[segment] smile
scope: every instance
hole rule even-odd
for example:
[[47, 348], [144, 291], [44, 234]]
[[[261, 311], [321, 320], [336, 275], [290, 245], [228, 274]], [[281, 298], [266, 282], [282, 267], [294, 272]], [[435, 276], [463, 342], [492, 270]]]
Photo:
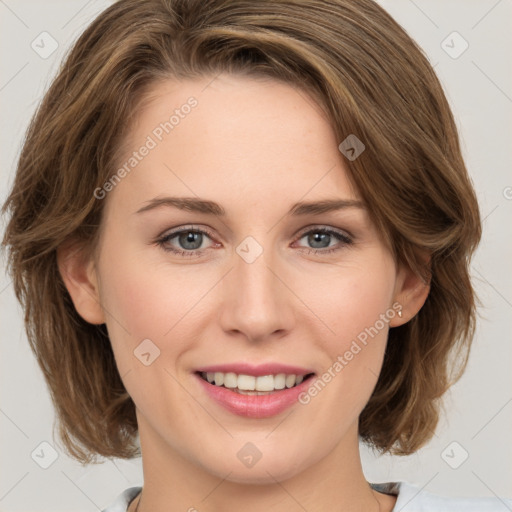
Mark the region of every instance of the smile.
[[211, 366], [195, 370], [194, 375], [202, 393], [210, 404], [215, 407], [219, 406], [230, 413], [241, 417], [262, 419], [276, 416], [292, 406], [304, 406], [298, 402], [299, 395], [309, 387], [317, 374], [308, 369], [293, 366], [278, 364], [266, 364], [254, 366], [243, 363], [238, 364]]
[[209, 383], [219, 387], [223, 387], [240, 394], [261, 396], [270, 394], [275, 391], [292, 388], [298, 385], [314, 374], [301, 375], [280, 373], [275, 375], [268, 375], [258, 376], [242, 374], [238, 374], [231, 372], [226, 373], [220, 372], [200, 372], [201, 378]]

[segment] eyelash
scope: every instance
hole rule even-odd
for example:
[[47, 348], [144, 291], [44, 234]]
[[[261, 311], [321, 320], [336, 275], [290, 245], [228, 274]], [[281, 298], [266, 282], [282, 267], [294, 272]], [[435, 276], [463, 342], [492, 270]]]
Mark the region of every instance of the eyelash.
[[[170, 248], [165, 244], [182, 233], [199, 233], [213, 239], [213, 235], [208, 229], [190, 228], [183, 228], [167, 234], [155, 240], [154, 242], [165, 251], [178, 255], [181, 257], [200, 257], [206, 249], [198, 250], [186, 250]], [[349, 245], [353, 244], [352, 238], [340, 232], [324, 227], [317, 227], [301, 233], [297, 239], [298, 240], [312, 233], [321, 233], [331, 235], [338, 239], [342, 245], [329, 249], [302, 248], [307, 250], [307, 254], [320, 254], [324, 255], [333, 253], [338, 251]]]

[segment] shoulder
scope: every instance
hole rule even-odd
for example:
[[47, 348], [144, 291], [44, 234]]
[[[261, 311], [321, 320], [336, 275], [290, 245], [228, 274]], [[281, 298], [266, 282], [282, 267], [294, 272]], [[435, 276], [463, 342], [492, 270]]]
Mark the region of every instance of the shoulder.
[[132, 500], [139, 494], [142, 488], [140, 487], [132, 487], [123, 491], [110, 506], [109, 506], [101, 512], [126, 512], [127, 509]]
[[[427, 492], [420, 487], [403, 481], [398, 482], [372, 483], [371, 487], [381, 493], [397, 495], [397, 500], [393, 512], [502, 512], [506, 510], [512, 510], [512, 499], [499, 497], [449, 497], [441, 496]], [[128, 505], [141, 491], [141, 487], [131, 487], [122, 492], [110, 506], [101, 512], [126, 512]]]
[[424, 490], [419, 486], [402, 481], [392, 482], [375, 484], [371, 484], [372, 488], [380, 492], [396, 495], [397, 499], [393, 512], [493, 512], [504, 512], [507, 510], [512, 510], [512, 499], [501, 497], [449, 497], [433, 494]]

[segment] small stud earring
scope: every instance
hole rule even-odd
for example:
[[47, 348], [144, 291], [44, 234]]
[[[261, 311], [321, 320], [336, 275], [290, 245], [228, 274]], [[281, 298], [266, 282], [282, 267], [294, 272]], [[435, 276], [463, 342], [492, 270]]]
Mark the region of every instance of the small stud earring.
[[402, 312], [401, 308], [398, 312], [398, 315], [401, 319], [403, 315]]

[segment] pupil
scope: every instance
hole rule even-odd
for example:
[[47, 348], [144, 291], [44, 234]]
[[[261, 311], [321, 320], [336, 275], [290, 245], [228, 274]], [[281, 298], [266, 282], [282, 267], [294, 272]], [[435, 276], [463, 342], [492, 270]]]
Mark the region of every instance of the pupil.
[[[188, 232], [180, 235], [180, 243], [183, 247], [187, 249], [194, 250], [198, 249], [201, 245], [202, 239], [202, 234], [200, 233]], [[188, 245], [192, 243], [192, 246]]]
[[[330, 235], [326, 233], [316, 233], [314, 234], [309, 236], [310, 240], [309, 241], [313, 246], [315, 248], [323, 248], [328, 246], [329, 242], [328, 237], [330, 237]], [[327, 239], [327, 244], [325, 245], [315, 246], [316, 242], [321, 244], [323, 240], [325, 242]]]

